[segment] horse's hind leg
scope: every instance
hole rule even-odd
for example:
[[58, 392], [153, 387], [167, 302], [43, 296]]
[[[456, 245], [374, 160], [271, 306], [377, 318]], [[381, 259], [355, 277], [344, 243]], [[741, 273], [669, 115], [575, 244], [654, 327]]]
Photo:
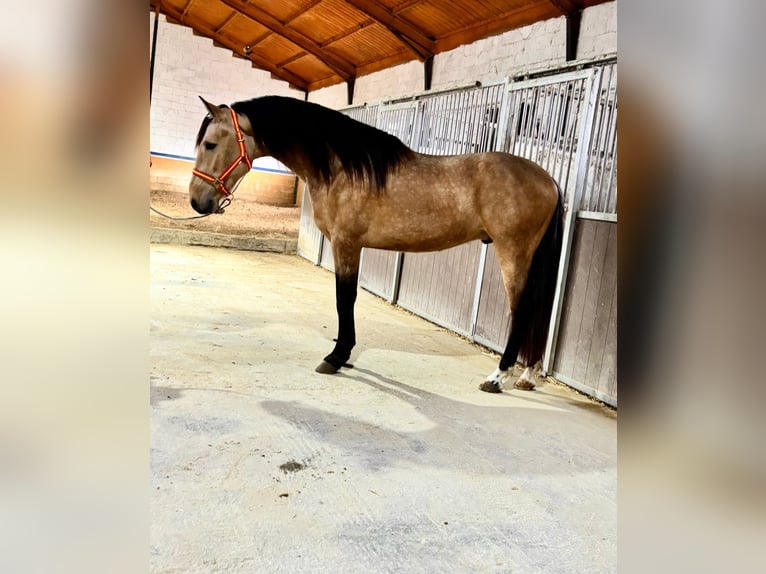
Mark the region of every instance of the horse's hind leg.
[[[496, 254], [499, 263], [508, 301], [511, 311], [511, 329], [508, 341], [498, 366], [479, 387], [483, 392], [500, 393], [503, 387], [502, 383], [509, 373], [509, 368], [513, 367], [515, 363], [529, 326], [532, 310], [530, 306], [521, 304], [531, 258], [518, 253], [514, 250], [502, 247], [496, 244]], [[534, 390], [534, 385], [531, 380], [531, 368], [527, 367], [519, 380], [513, 387], [525, 390]]]
[[332, 241], [335, 270], [336, 298], [336, 307], [338, 318], [338, 334], [334, 349], [315, 369], [318, 373], [333, 374], [346, 364], [350, 357], [351, 351], [356, 344], [355, 335], [354, 308], [357, 295], [358, 272], [361, 249], [355, 245], [350, 245], [338, 240]]

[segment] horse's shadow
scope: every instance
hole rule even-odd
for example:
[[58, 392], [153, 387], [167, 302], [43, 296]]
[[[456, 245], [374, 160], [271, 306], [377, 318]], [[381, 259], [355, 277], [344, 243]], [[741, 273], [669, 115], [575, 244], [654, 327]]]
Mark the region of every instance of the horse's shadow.
[[525, 392], [521, 404], [508, 394], [492, 395], [498, 406], [477, 405], [452, 399], [361, 368], [356, 368], [334, 375], [359, 383], [408, 403], [432, 424], [427, 430], [411, 431], [391, 420], [383, 427], [347, 414], [326, 411], [297, 401], [266, 400], [260, 405], [269, 413], [300, 429], [310, 428], [315, 435], [338, 451], [350, 453], [371, 471], [391, 468], [402, 464], [449, 469], [463, 469], [472, 473], [497, 475], [564, 474], [587, 472], [614, 467], [614, 437], [601, 437], [603, 450], [592, 444], [592, 433], [583, 431], [593, 423], [584, 420], [597, 414], [580, 411], [564, 398], [551, 395], [541, 398]]

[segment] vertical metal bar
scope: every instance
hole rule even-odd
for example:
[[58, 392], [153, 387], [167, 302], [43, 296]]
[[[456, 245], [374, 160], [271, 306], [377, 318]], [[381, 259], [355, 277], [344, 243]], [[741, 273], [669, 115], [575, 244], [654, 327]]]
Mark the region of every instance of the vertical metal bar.
[[558, 84], [546, 87], [546, 93], [545, 97], [547, 113], [545, 120], [543, 148], [543, 154], [541, 157], [541, 163], [544, 159], [547, 166], [550, 162], [550, 158], [553, 151], [553, 144], [555, 140], [554, 135], [554, 120], [557, 103], [556, 93], [559, 88]]
[[441, 119], [441, 108], [443, 104], [443, 98], [437, 97], [429, 99], [430, 107], [430, 112], [428, 120], [429, 131], [429, 144], [428, 153], [436, 155], [439, 153], [441, 137], [440, 125]]
[[463, 149], [463, 153], [473, 153], [477, 150], [474, 147], [474, 140], [476, 129], [476, 113], [478, 108], [481, 95], [481, 88], [477, 88], [468, 92], [467, 102], [464, 104], [466, 119], [465, 126], [463, 131], [464, 135]]
[[523, 151], [527, 126], [529, 119], [530, 108], [529, 97], [530, 92], [527, 87], [520, 92], [519, 118], [514, 129], [516, 139], [514, 148], [514, 152], [516, 155], [523, 156], [524, 152]]
[[460, 101], [456, 92], [450, 96], [450, 102], [448, 114], [450, 131], [448, 140], [449, 144], [449, 151], [448, 155], [454, 155], [457, 151], [457, 135], [460, 130]]
[[413, 106], [413, 112], [414, 116], [413, 121], [412, 140], [409, 146], [413, 149], [418, 150], [421, 145], [423, 118], [424, 113], [423, 110], [424, 102], [416, 101]]
[[524, 135], [529, 115], [529, 105], [528, 101], [529, 91], [525, 89], [518, 94], [518, 117], [513, 127], [514, 139], [514, 146], [513, 150], [516, 155], [522, 156], [523, 154]]
[[[617, 213], [616, 198], [615, 168], [617, 160], [616, 137], [612, 151], [612, 161], [608, 183], [608, 190], [604, 212], [607, 213]], [[614, 206], [613, 203], [613, 196], [614, 198]], [[613, 190], [615, 194], [613, 195]]]
[[[555, 127], [555, 148], [556, 156], [554, 159], [553, 166], [549, 173], [554, 175], [558, 165], [560, 172], [560, 168], [563, 163], [566, 156], [566, 129], [565, 118], [568, 111], [567, 103], [572, 101], [573, 81], [568, 81], [561, 85], [558, 94], [558, 109]], [[566, 186], [566, 182], [559, 182], [560, 185]]]
[[397, 304], [399, 296], [401, 282], [402, 268], [404, 253], [398, 251], [396, 254], [394, 271], [392, 283], [392, 293], [389, 302], [392, 304]]
[[491, 89], [489, 88], [482, 88], [482, 90], [477, 110], [477, 117], [475, 143], [475, 147], [476, 151], [482, 153], [487, 151], [488, 147], [488, 135], [491, 128], [491, 123], [489, 118], [491, 118], [491, 112], [487, 103]]
[[150, 102], [151, 104], [152, 94], [156, 49], [156, 45], [158, 30], [158, 17], [160, 9], [160, 5], [156, 3], [154, 12], [153, 31], [151, 52], [150, 65]]
[[511, 116], [512, 102], [510, 91], [509, 81], [507, 79], [501, 91], [498, 106], [498, 116], [495, 141], [493, 148], [496, 151], [505, 151], [506, 147], [507, 133], [509, 122]]
[[483, 133], [486, 121], [487, 110], [486, 101], [488, 93], [488, 88], [480, 88], [478, 94], [476, 106], [474, 114], [474, 134], [472, 144], [472, 149], [476, 152], [482, 152], [486, 151], [483, 147]]
[[458, 93], [458, 107], [460, 120], [457, 133], [458, 139], [456, 153], [461, 154], [469, 153], [470, 123], [470, 114], [472, 102], [475, 96], [475, 89], [470, 89], [463, 93]]
[[531, 89], [531, 93], [532, 103], [528, 126], [525, 157], [532, 160], [534, 151], [536, 122], [539, 102], [539, 96], [540, 88], [536, 87]]
[[458, 149], [460, 154], [469, 153], [470, 147], [472, 112], [473, 105], [476, 98], [476, 89], [470, 89], [459, 98], [459, 104], [461, 112], [462, 124], [459, 129], [459, 133], [460, 141]]
[[521, 104], [522, 94], [516, 91], [510, 91], [510, 97], [509, 108], [508, 112], [509, 116], [509, 120], [507, 125], [506, 144], [502, 150], [515, 154], [516, 152], [517, 127], [520, 120], [521, 112]]
[[447, 121], [448, 115], [448, 95], [440, 96], [440, 107], [438, 127], [439, 137], [439, 142], [438, 153], [445, 156], [447, 147], [447, 135], [446, 135], [448, 127]]
[[481, 247], [480, 258], [478, 263], [476, 284], [472, 306], [470, 327], [469, 328], [469, 336], [473, 339], [476, 332], [476, 328], [478, 317], [483, 279], [485, 274], [488, 244], [482, 243]]
[[418, 102], [419, 127], [418, 134], [418, 147], [416, 151], [422, 152], [429, 147], [428, 124], [428, 119], [430, 116], [430, 101], [427, 99], [423, 99]]
[[315, 262], [315, 265], [320, 266], [321, 264], [323, 254], [325, 238], [323, 234], [320, 234], [319, 247], [317, 253], [317, 258]]
[[473, 93], [473, 90], [469, 90], [466, 94], [456, 93], [456, 110], [457, 120], [455, 123], [455, 130], [453, 139], [454, 143], [453, 154], [461, 154], [465, 148], [465, 141], [467, 114], [466, 103]]
[[[609, 121], [609, 131], [608, 144], [605, 150], [605, 163], [611, 152], [611, 161], [609, 175], [607, 178], [606, 196], [603, 203], [603, 212], [611, 212], [612, 185], [617, 158], [616, 149], [616, 121], [617, 99], [616, 86], [615, 84], [614, 98], [611, 102], [611, 107]], [[610, 78], [609, 94], [612, 88], [611, 84], [615, 77]]]
[[494, 105], [490, 103], [493, 99], [491, 96], [495, 88], [483, 90], [479, 114], [480, 125], [477, 144], [479, 151], [484, 152], [489, 151], [490, 145], [489, 139], [492, 128], [493, 121]]
[[557, 156], [555, 165], [551, 173], [564, 191], [566, 192], [567, 182], [562, 180], [563, 166], [569, 156], [568, 151], [567, 142], [569, 126], [566, 119], [575, 99], [569, 84], [561, 99], [562, 102], [556, 130], [557, 136]]
[[453, 155], [455, 152], [457, 127], [459, 120], [457, 111], [458, 109], [458, 103], [456, 94], [452, 93], [449, 97], [448, 114], [447, 116], [449, 121], [449, 133], [447, 141], [448, 143], [447, 155]]
[[584, 144], [585, 137], [593, 129], [593, 118], [600, 86], [600, 70], [596, 70], [589, 83], [588, 98], [584, 112], [585, 113], [579, 136], [581, 143], [578, 147], [577, 158], [577, 180], [565, 218], [562, 247], [559, 263], [552, 313], [550, 320], [547, 341], [542, 363], [542, 372], [545, 377], [552, 368], [552, 363], [557, 341], [564, 295], [568, 273], [568, 267], [579, 199], [585, 175], [580, 171], [587, 168], [589, 146]]
[[469, 148], [472, 153], [476, 153], [481, 152], [481, 131], [483, 124], [483, 120], [481, 111], [483, 108], [483, 101], [486, 96], [486, 88], [477, 88], [476, 98], [472, 109], [471, 120], [472, 131], [469, 143]]
[[553, 147], [555, 127], [554, 128], [555, 118], [555, 111], [557, 107], [558, 100], [557, 95], [558, 86], [549, 86], [546, 91], [546, 99], [548, 112], [545, 123], [545, 152], [543, 157], [544, 163], [541, 160], [541, 166], [548, 171], [553, 153]]

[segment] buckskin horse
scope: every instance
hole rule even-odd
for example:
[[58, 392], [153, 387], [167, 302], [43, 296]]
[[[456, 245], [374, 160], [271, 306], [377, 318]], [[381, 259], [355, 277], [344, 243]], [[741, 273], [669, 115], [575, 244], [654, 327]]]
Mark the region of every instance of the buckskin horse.
[[346, 365], [356, 341], [354, 314], [361, 251], [362, 247], [409, 252], [437, 251], [475, 240], [493, 242], [511, 312], [511, 326], [508, 342], [497, 367], [478, 388], [487, 392], [502, 392], [502, 382], [518, 359], [524, 369], [514, 388], [533, 390], [533, 368], [543, 354], [553, 299], [562, 238], [563, 208], [559, 186], [544, 169], [527, 159], [501, 152], [448, 156], [418, 154], [392, 135], [320, 105], [286, 97], [267, 96], [225, 105], [214, 105], [201, 98], [208, 112], [203, 120], [196, 139], [196, 161], [189, 189], [191, 207], [201, 214], [220, 212], [240, 181], [250, 171], [253, 158], [272, 155], [308, 183], [315, 224], [330, 241], [334, 259], [338, 332], [335, 346], [315, 370], [330, 375]]

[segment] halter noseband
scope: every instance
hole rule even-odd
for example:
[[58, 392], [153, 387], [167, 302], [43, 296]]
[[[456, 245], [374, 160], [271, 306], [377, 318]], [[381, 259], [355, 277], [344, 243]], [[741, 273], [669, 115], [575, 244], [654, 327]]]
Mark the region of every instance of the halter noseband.
[[252, 160], [248, 157], [244, 142], [244, 137], [240, 128], [237, 116], [233, 109], [229, 108], [234, 126], [235, 134], [239, 148], [239, 155], [217, 178], [194, 168], [191, 173], [210, 184], [218, 191], [228, 197], [232, 195], [234, 190], [229, 191], [225, 184], [225, 180], [236, 167], [243, 162], [250, 168], [252, 164]]

